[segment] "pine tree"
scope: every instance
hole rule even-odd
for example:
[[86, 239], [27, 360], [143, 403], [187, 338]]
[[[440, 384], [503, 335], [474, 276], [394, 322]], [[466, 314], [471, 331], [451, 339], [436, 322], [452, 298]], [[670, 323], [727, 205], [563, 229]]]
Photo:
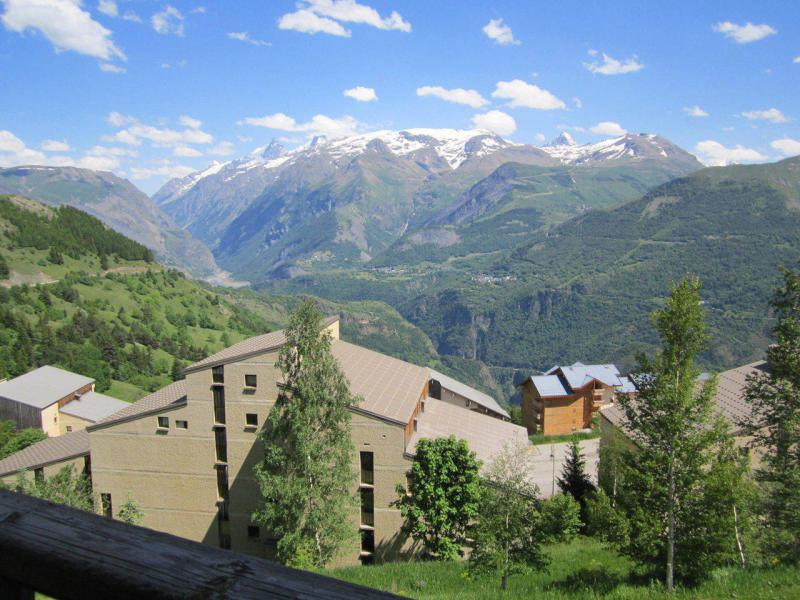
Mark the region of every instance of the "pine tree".
[[480, 509], [475, 526], [470, 533], [473, 540], [469, 563], [469, 574], [492, 574], [500, 577], [500, 588], [505, 591], [508, 578], [516, 574], [522, 574], [545, 567], [548, 561], [541, 548], [544, 537], [539, 509], [538, 488], [529, 476], [534, 470], [530, 446], [524, 443], [514, 446], [508, 446], [487, 466], [481, 492]]
[[451, 560], [460, 556], [467, 540], [467, 531], [470, 523], [477, 517], [480, 497], [479, 462], [464, 440], [458, 440], [453, 436], [446, 438], [422, 439], [417, 443], [408, 490], [401, 485], [397, 486], [398, 499], [395, 503], [406, 520], [405, 528], [415, 540], [421, 544], [428, 558], [440, 560]]
[[764, 540], [767, 551], [778, 561], [797, 564], [800, 560], [800, 272], [785, 269], [783, 288], [777, 290], [771, 303], [778, 320], [774, 332], [776, 343], [767, 350], [768, 371], [749, 379], [746, 396], [752, 407], [751, 419], [745, 424], [752, 437], [754, 446], [763, 450], [762, 466], [755, 473], [763, 499], [762, 509], [765, 526]]
[[557, 482], [562, 493], [571, 495], [581, 506], [581, 521], [586, 524], [586, 517], [585, 510], [586, 500], [589, 495], [596, 491], [596, 487], [587, 473], [585, 469], [585, 461], [581, 452], [579, 441], [573, 440], [569, 446], [569, 453], [563, 468], [562, 473]]
[[[624, 427], [636, 446], [624, 454], [624, 474], [618, 500], [629, 524], [629, 538], [625, 550], [634, 560], [663, 569], [667, 590], [673, 591], [675, 574], [686, 580], [697, 580], [714, 568], [736, 556], [735, 531], [726, 520], [736, 495], [734, 488], [742, 483], [744, 471], [726, 463], [728, 476], [712, 479], [723, 465], [713, 469], [716, 459], [730, 439], [723, 422], [712, 415], [712, 399], [717, 383], [713, 377], [699, 385], [695, 358], [706, 346], [704, 315], [699, 296], [700, 283], [696, 278], [687, 278], [673, 288], [665, 306], [654, 313], [654, 321], [662, 342], [662, 349], [653, 359], [642, 356], [633, 378], [638, 391], [638, 398], [620, 397], [619, 402], [624, 412]], [[708, 527], [708, 523], [725, 523], [726, 527]]]
[[328, 563], [345, 541], [354, 535], [348, 516], [355, 499], [353, 492], [355, 477], [352, 465], [354, 452], [350, 432], [350, 409], [360, 402], [350, 391], [347, 381], [331, 351], [331, 334], [321, 328], [321, 314], [313, 302], [307, 300], [291, 317], [286, 333], [286, 343], [280, 351], [278, 365], [284, 377], [277, 399], [267, 418], [261, 437], [266, 457], [255, 469], [263, 500], [252, 518], [278, 539], [277, 558], [284, 563], [302, 567], [321, 567]]
[[118, 512], [117, 517], [119, 520], [129, 524], [138, 525], [143, 521], [144, 514], [136, 501], [128, 494], [125, 502], [120, 508]]

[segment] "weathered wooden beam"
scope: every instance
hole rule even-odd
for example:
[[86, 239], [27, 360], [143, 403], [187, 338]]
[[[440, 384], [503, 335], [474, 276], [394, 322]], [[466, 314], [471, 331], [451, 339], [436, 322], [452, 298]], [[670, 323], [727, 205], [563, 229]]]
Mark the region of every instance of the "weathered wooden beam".
[[315, 574], [294, 569], [269, 561], [209, 546], [5, 490], [0, 490], [0, 582], [5, 581], [9, 587], [31, 588], [63, 600], [120, 600], [145, 598], [153, 600], [186, 598], [212, 600], [260, 598], [353, 600], [389, 599], [397, 596]]

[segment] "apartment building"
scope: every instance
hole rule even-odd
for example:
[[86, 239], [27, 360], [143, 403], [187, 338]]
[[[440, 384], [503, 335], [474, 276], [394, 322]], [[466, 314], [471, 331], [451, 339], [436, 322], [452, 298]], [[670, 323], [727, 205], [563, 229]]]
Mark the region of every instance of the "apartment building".
[[[252, 471], [264, 454], [257, 435], [277, 397], [281, 374], [275, 364], [286, 337], [282, 331], [247, 339], [186, 368], [184, 380], [173, 383], [93, 425], [71, 441], [65, 461], [76, 465], [86, 456], [100, 509], [111, 517], [129, 495], [143, 508], [145, 526], [202, 542], [268, 558], [274, 555], [276, 540], [250, 519], [262, 496]], [[332, 336], [332, 351], [350, 383], [351, 391], [363, 399], [352, 411], [354, 493], [361, 504], [351, 515], [352, 527], [360, 535], [338, 555], [335, 564], [369, 563], [393, 559], [415, 552], [412, 543], [402, 532], [402, 516], [392, 505], [398, 484], [405, 485], [418, 439], [452, 435], [466, 440], [481, 460], [488, 462], [508, 443], [527, 442], [527, 430], [503, 419], [503, 410], [494, 400], [461, 383], [457, 387], [439, 373], [436, 380], [428, 369], [340, 340], [338, 318], [328, 319], [324, 324]], [[10, 479], [19, 469], [55, 468], [64, 449], [38, 444], [0, 462], [0, 479]], [[433, 381], [440, 396], [448, 395], [451, 401], [430, 396]], [[75, 453], [84, 444], [82, 453]]]
[[635, 389], [627, 378], [621, 376], [614, 364], [588, 365], [577, 362], [570, 366], [555, 366], [543, 375], [529, 377], [521, 384], [523, 421], [529, 433], [542, 433], [546, 435], [562, 435], [591, 427], [593, 419], [601, 408], [611, 403], [616, 393], [634, 393]]

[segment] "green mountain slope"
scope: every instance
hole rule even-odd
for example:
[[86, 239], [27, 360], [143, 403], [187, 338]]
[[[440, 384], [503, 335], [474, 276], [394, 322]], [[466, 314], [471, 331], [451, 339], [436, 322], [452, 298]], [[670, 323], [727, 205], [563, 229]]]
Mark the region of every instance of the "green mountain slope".
[[131, 183], [110, 173], [70, 167], [50, 167], [30, 166], [0, 169], [0, 194], [17, 194], [54, 206], [67, 204], [88, 212], [122, 234], [150, 248], [164, 264], [185, 270], [198, 277], [222, 276], [210, 251], [204, 244], [176, 226], [172, 219], [156, 207], [148, 197]]
[[768, 299], [779, 278], [780, 265], [794, 265], [800, 257], [800, 157], [773, 164], [706, 169], [659, 186], [641, 198], [609, 211], [591, 210], [557, 227], [537, 232], [516, 249], [479, 257], [467, 256], [436, 265], [431, 263], [358, 271], [338, 271], [270, 285], [284, 291], [303, 289], [322, 296], [348, 300], [356, 296], [385, 300], [430, 337], [439, 354], [459, 356], [499, 366], [541, 370], [558, 363], [580, 361], [614, 361], [623, 369], [631, 367], [637, 351], [654, 349], [648, 316], [668, 292], [670, 283], [691, 272], [701, 277], [712, 339], [703, 360], [708, 368], [725, 368], [760, 357], [768, 341]]

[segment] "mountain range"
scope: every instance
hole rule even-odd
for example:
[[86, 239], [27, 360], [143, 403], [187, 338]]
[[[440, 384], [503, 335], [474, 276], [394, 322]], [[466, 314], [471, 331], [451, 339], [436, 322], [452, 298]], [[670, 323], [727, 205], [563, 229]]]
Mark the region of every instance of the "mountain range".
[[[156, 205], [211, 248], [218, 262], [237, 276], [257, 282], [276, 277], [292, 277], [322, 269], [358, 266], [380, 258], [382, 253], [395, 254], [398, 243], [407, 248], [429, 239], [442, 247], [436, 230], [441, 226], [462, 224], [466, 216], [475, 217], [474, 196], [491, 189], [492, 198], [479, 211], [483, 217], [501, 200], [527, 193], [523, 214], [510, 213], [526, 230], [566, 219], [589, 207], [602, 207], [632, 199], [650, 187], [702, 167], [694, 157], [663, 138], [649, 134], [629, 134], [596, 144], [577, 145], [564, 133], [552, 144], [542, 147], [513, 143], [489, 132], [436, 129], [412, 129], [400, 131], [381, 131], [334, 140], [316, 138], [289, 152], [274, 143], [238, 160], [215, 164], [204, 170], [168, 183], [153, 196]], [[563, 194], [548, 193], [535, 189], [538, 182], [527, 182], [529, 188], [521, 191], [516, 170], [527, 166], [547, 180], [541, 185], [556, 182]], [[459, 239], [459, 232], [445, 234], [445, 241]], [[588, 193], [586, 186], [603, 190], [600, 194]], [[485, 250], [497, 245], [488, 239]]]

